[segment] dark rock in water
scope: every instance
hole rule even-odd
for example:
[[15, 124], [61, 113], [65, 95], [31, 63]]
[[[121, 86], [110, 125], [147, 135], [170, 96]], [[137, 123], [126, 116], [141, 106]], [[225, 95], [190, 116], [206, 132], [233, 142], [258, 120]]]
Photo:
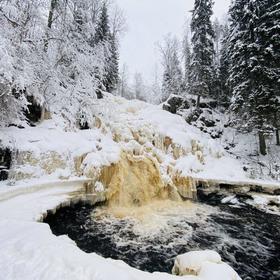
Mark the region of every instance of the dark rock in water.
[[190, 106], [187, 100], [180, 96], [173, 95], [169, 97], [169, 98], [163, 106], [163, 109], [170, 112], [174, 114], [176, 114], [179, 109], [189, 109], [190, 107]]
[[8, 179], [8, 173], [11, 166], [12, 156], [12, 155], [11, 151], [7, 148], [0, 148], [0, 181], [3, 181]]

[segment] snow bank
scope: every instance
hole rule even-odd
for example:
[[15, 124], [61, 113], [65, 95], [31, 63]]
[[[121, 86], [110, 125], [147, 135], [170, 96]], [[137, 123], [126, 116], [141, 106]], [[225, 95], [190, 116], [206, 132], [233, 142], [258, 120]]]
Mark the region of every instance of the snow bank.
[[199, 273], [199, 277], [206, 280], [241, 280], [241, 279], [235, 271], [228, 264], [224, 263], [217, 264], [217, 263], [208, 262], [204, 262], [201, 267], [201, 269]]
[[120, 152], [120, 148], [112, 139], [111, 135], [104, 135], [98, 128], [82, 131], [73, 129], [69, 131], [60, 120], [61, 126], [56, 125], [58, 121], [56, 117], [54, 120], [49, 120], [36, 127], [32, 127], [21, 129], [14, 127], [0, 129], [1, 139], [0, 146], [7, 147], [13, 151], [13, 164], [10, 173], [10, 179], [23, 180], [34, 178], [40, 178], [47, 176], [51, 179], [66, 179], [75, 176], [81, 176], [89, 161], [94, 168], [99, 168], [105, 165], [109, 165], [119, 159]]
[[202, 264], [207, 261], [214, 263], [221, 263], [222, 261], [220, 256], [217, 252], [208, 250], [204, 251], [194, 251], [183, 254], [176, 257], [173, 269], [172, 268], [172, 273], [174, 274], [185, 275], [192, 274], [197, 275], [198, 273], [201, 269]]
[[[80, 250], [72, 240], [66, 236], [54, 236], [47, 224], [36, 222], [47, 210], [52, 209], [67, 199], [83, 185], [77, 182], [75, 183], [70, 183], [59, 186], [55, 184], [52, 186], [41, 188], [34, 187], [27, 192], [12, 196], [0, 202], [0, 242], [1, 246], [0, 255], [0, 262], [1, 280], [19, 280], [23, 279], [34, 280], [52, 280], [63, 279], [72, 280], [81, 279], [88, 280], [92, 279], [99, 280], [170, 280], [178, 280], [183, 278], [164, 273], [147, 273], [133, 268], [121, 261], [102, 258], [94, 253], [88, 254]], [[203, 276], [183, 276], [187, 280], [205, 280], [214, 279], [208, 277], [212, 271], [213, 267], [207, 267], [203, 265], [201, 269]], [[224, 265], [216, 268], [221, 271], [220, 276], [225, 269]], [[226, 280], [231, 278], [220, 278], [214, 280]], [[195, 263], [199, 261], [199, 258], [195, 258]], [[192, 259], [188, 260], [192, 263]]]
[[171, 273], [183, 276], [184, 275], [195, 275], [199, 277], [199, 279], [212, 280], [241, 280], [237, 273], [227, 264], [222, 262], [221, 256], [215, 251], [205, 250], [207, 251], [193, 251], [176, 257], [173, 269]]

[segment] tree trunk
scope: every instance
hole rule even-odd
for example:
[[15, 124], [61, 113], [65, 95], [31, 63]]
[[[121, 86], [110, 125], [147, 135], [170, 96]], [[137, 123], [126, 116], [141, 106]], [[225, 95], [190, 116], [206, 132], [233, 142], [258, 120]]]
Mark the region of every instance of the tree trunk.
[[279, 146], [280, 146], [280, 137], [279, 128], [276, 128], [276, 145]]
[[280, 137], [279, 133], [280, 135], [279, 130], [280, 130], [279, 126], [279, 122], [277, 116], [278, 118], [277, 113], [278, 113], [277, 110], [274, 114], [274, 125], [276, 132], [276, 145], [279, 146], [280, 146]]
[[44, 44], [44, 48], [45, 52], [47, 52], [48, 46], [49, 31], [51, 30], [52, 25], [53, 21], [54, 11], [57, 5], [58, 1], [59, 0], [51, 0], [51, 3], [48, 17], [48, 21], [46, 37]]
[[199, 108], [200, 106], [200, 101], [201, 97], [199, 94], [197, 97], [196, 107]]
[[260, 152], [262, 155], [266, 155], [267, 154], [266, 147], [266, 143], [264, 133], [261, 131], [259, 131], [259, 146]]

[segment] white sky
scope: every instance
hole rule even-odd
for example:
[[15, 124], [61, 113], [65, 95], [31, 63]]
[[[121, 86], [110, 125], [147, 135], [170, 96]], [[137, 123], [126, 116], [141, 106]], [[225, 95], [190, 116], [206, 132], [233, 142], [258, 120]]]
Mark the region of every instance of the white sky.
[[[162, 41], [163, 37], [169, 33], [176, 34], [180, 40], [182, 38], [184, 22], [186, 18], [191, 16], [190, 10], [193, 8], [194, 0], [116, 0], [118, 4], [124, 11], [127, 20], [128, 30], [121, 42], [121, 64], [126, 63], [132, 76], [134, 72], [141, 72], [147, 81], [152, 81], [156, 63], [160, 63], [156, 43]], [[214, 8], [215, 17], [223, 18], [228, 9], [230, 0], [216, 0]]]

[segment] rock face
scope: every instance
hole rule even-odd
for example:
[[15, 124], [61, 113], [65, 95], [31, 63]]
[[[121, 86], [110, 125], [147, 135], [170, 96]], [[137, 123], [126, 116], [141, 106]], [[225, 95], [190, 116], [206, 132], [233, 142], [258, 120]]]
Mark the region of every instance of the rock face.
[[0, 149], [0, 181], [8, 179], [8, 176], [9, 170], [11, 166], [12, 157], [11, 152], [8, 148], [4, 149]]
[[182, 197], [185, 199], [197, 199], [197, 181], [190, 177], [184, 177], [176, 175], [176, 176], [173, 177], [173, 182], [176, 187], [177, 190], [181, 197]]
[[33, 125], [43, 119], [44, 111], [42, 107], [36, 100], [34, 97], [35, 96], [27, 96], [27, 101], [28, 99], [29, 104], [27, 107], [28, 109], [24, 112], [26, 117], [30, 124], [31, 125]]
[[178, 109], [189, 109], [190, 107], [190, 105], [188, 101], [182, 97], [180, 96], [175, 95], [171, 95], [168, 100], [167, 100], [163, 106], [163, 109], [172, 113], [175, 114], [177, 113]]
[[44, 153], [37, 155], [31, 152], [27, 151], [17, 152], [14, 156], [14, 161], [13, 159], [14, 164], [9, 173], [9, 178], [15, 180], [20, 180], [33, 178], [42, 174], [47, 174], [49, 175], [60, 169], [62, 170], [66, 168], [66, 159], [60, 154], [54, 151]]

